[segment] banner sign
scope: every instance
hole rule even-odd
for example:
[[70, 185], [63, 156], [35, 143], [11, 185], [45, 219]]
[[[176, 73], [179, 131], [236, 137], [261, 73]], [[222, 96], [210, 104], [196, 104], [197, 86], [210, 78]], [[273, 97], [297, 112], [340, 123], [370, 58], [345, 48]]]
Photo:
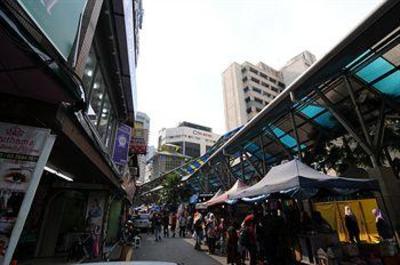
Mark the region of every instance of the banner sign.
[[86, 6], [87, 0], [18, 0], [19, 3], [26, 12], [46, 36], [47, 38], [55, 47], [64, 58], [66, 61], [70, 56], [75, 40], [78, 35], [80, 22]]
[[130, 146], [130, 151], [135, 154], [146, 154], [147, 152], [147, 143], [146, 139], [148, 138], [148, 129], [140, 128], [134, 128], [132, 132], [132, 136]]
[[92, 256], [96, 258], [100, 255], [101, 239], [102, 232], [103, 228], [103, 221], [105, 201], [105, 197], [103, 193], [95, 192], [90, 192], [89, 194], [87, 211], [86, 216], [87, 224], [88, 224], [91, 237], [91, 244], [90, 248]]
[[136, 183], [135, 179], [131, 174], [128, 166], [126, 165], [124, 169], [123, 175], [122, 178], [122, 183], [121, 185], [124, 190], [125, 190], [128, 200], [132, 203], [133, 203], [133, 199], [136, 191]]
[[50, 130], [0, 122], [0, 264], [8, 264], [11, 258], [28, 213], [44, 167], [46, 163], [55, 138], [49, 144]]
[[113, 161], [118, 165], [125, 165], [128, 161], [129, 146], [131, 135], [131, 127], [121, 123], [118, 128], [116, 132], [115, 143], [114, 141], [113, 157]]

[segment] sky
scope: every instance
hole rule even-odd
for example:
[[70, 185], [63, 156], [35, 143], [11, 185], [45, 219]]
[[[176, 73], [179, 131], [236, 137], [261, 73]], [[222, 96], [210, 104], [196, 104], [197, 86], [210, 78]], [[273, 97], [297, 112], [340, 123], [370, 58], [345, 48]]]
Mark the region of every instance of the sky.
[[180, 121], [188, 121], [211, 127], [214, 132], [221, 134], [225, 132], [222, 77], [222, 72], [233, 62], [242, 63], [246, 61], [254, 63], [261, 61], [279, 70], [291, 58], [305, 50], [309, 50], [319, 59], [339, 42], [383, 1], [380, 0], [172, 0], [143, 0], [144, 16], [140, 39], [137, 72], [137, 110], [147, 113], [150, 118], [150, 145], [156, 145], [159, 130], [163, 128], [176, 127]]

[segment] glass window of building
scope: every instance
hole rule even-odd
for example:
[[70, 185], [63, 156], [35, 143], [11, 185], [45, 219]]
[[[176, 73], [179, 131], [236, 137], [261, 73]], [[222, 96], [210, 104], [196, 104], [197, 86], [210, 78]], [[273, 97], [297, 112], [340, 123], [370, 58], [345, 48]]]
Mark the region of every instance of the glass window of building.
[[251, 81], [255, 82], [255, 83], [259, 84], [261, 82], [259, 80], [253, 77], [251, 77]]
[[92, 47], [87, 58], [86, 62], [82, 79], [83, 85], [86, 92], [87, 93], [89, 93], [90, 89], [92, 86], [93, 79], [95, 75], [97, 64], [97, 60], [96, 55], [94, 51], [93, 47]]
[[260, 76], [268, 80], [268, 76], [263, 73], [260, 72]]
[[90, 95], [90, 103], [89, 110], [88, 114], [94, 125], [97, 127], [98, 119], [101, 111], [104, 94], [105, 89], [105, 85], [103, 77], [101, 71], [97, 71]]
[[106, 93], [104, 93], [104, 98], [102, 104], [102, 106], [99, 117], [98, 118], [98, 123], [97, 127], [99, 134], [105, 142], [105, 138], [108, 126], [109, 119], [111, 110], [111, 106], [108, 94]]
[[115, 126], [115, 118], [111, 108], [110, 112], [109, 119], [108, 123], [107, 128], [105, 139], [105, 143], [106, 147], [110, 150], [112, 149], [113, 138], [113, 134]]
[[250, 66], [250, 71], [253, 73], [258, 74], [258, 71], [255, 69], [251, 67]]
[[261, 90], [255, 87], [254, 87], [251, 89], [257, 93], [261, 94], [263, 92]]

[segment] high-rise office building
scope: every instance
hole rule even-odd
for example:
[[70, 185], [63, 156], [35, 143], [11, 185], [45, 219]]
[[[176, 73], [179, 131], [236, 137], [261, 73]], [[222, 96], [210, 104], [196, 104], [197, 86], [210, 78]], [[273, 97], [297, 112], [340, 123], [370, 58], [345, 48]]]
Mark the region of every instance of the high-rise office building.
[[316, 59], [314, 55], [307, 51], [305, 51], [290, 60], [281, 70], [277, 70], [260, 61], [257, 65], [246, 62], [239, 64], [235, 62], [228, 67], [223, 73], [223, 87], [224, 99], [225, 125], [227, 130], [231, 130], [246, 123], [251, 119], [276, 97], [282, 90], [292, 82], [310, 66], [314, 63]]
[[219, 135], [212, 132], [211, 128], [196, 124], [188, 122], [181, 122], [178, 127], [172, 128], [164, 128], [160, 131], [159, 136], [159, 146], [166, 144], [172, 144], [176, 145], [180, 147], [178, 152], [182, 154], [193, 158], [198, 157], [204, 154], [209, 148], [215, 144], [219, 137]]

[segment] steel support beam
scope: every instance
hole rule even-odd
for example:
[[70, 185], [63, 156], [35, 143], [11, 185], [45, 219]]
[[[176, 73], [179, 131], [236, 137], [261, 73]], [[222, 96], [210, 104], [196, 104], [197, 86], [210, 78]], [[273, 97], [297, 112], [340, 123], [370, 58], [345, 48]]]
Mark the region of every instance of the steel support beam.
[[222, 187], [223, 187], [224, 191], [225, 190], [227, 186], [224, 180], [219, 171], [220, 167], [219, 168], [220, 163], [215, 163], [211, 168], [214, 174], [216, 175], [220, 182]]
[[365, 123], [358, 104], [355, 98], [355, 97], [352, 84], [350, 79], [346, 76], [344, 76], [344, 82], [351, 100], [355, 108], [355, 111], [356, 113], [364, 135], [364, 137], [367, 143], [371, 146], [371, 139], [366, 127]]
[[373, 140], [373, 144], [374, 148], [377, 152], [379, 152], [381, 148], [380, 148], [382, 144], [384, 132], [385, 110], [385, 101], [383, 98], [380, 106], [378, 119], [376, 124], [376, 128], [375, 135]]
[[327, 108], [336, 119], [345, 129], [359, 144], [368, 155], [370, 156], [372, 164], [373, 164], [374, 168], [378, 168], [379, 167], [378, 162], [374, 153], [371, 149], [369, 145], [364, 142], [358, 135], [347, 120], [345, 119], [343, 115], [336, 111], [335, 107], [334, 106], [330, 100], [317, 88], [314, 89], [316, 93], [324, 103], [326, 108]]
[[266, 164], [266, 158], [264, 148], [263, 134], [262, 133], [259, 137], [260, 141], [260, 146], [262, 153], [262, 165], [263, 175], [267, 174], [266, 173], [266, 167], [265, 162]]
[[244, 154], [246, 158], [246, 161], [248, 161], [249, 165], [255, 170], [260, 177], [263, 177], [262, 173], [261, 173], [257, 167], [255, 167], [255, 166], [252, 162], [248, 154], [247, 153], [246, 151]]
[[228, 186], [231, 186], [236, 179], [235, 177], [234, 177], [229, 164], [226, 160], [226, 158], [224, 154], [221, 158], [220, 156], [220, 160], [224, 166], [227, 173], [228, 179]]
[[269, 133], [273, 139], [284, 151], [288, 156], [291, 159], [293, 159], [293, 157], [290, 151], [290, 149], [289, 151], [275, 134], [270, 127], [267, 126], [267, 129], [266, 129]]
[[368, 84], [361, 80], [355, 77], [353, 80], [365, 88], [370, 92], [375, 95], [384, 100], [386, 105], [398, 113], [400, 113], [400, 105], [396, 102], [387, 96], [382, 93], [378, 90], [368, 85]]
[[293, 110], [290, 110], [290, 116], [293, 129], [295, 133], [297, 149], [298, 157], [299, 160], [302, 161], [302, 154], [300, 146], [300, 141], [298, 132], [296, 124], [294, 115]]

